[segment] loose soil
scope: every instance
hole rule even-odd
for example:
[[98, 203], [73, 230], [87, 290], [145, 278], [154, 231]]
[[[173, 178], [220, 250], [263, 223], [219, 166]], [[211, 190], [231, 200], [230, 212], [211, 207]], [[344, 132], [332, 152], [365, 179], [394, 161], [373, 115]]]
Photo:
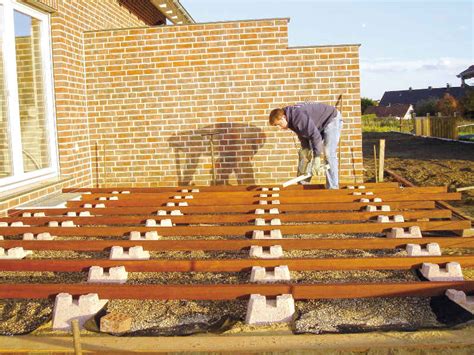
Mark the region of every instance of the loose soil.
[[[380, 139], [385, 139], [386, 143], [385, 154], [385, 167], [395, 172], [419, 186], [436, 186], [447, 185], [450, 193], [461, 187], [474, 186], [474, 144], [430, 138], [426, 138], [392, 132], [365, 132], [363, 136], [363, 147], [365, 174], [364, 181], [375, 181], [374, 166], [374, 145], [378, 147]], [[449, 201], [449, 203], [474, 218], [474, 189], [462, 192], [462, 201]]]

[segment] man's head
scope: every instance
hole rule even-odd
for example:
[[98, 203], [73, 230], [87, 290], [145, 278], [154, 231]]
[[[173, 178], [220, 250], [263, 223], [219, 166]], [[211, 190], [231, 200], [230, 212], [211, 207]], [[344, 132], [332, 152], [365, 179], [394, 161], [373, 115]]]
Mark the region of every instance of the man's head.
[[288, 123], [284, 110], [280, 108], [275, 108], [277, 109], [272, 110], [269, 116], [269, 122], [271, 126], [276, 126], [284, 130], [288, 129]]

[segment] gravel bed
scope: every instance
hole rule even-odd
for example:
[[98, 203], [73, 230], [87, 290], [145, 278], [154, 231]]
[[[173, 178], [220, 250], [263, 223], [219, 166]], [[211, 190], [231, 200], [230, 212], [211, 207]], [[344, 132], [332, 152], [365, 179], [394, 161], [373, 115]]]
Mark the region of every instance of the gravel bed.
[[232, 327], [236, 322], [244, 320], [247, 306], [247, 301], [243, 300], [227, 301], [161, 301], [147, 300], [143, 301], [131, 300], [113, 300], [108, 304], [107, 311], [115, 311], [120, 313], [132, 315], [133, 317], [131, 332], [124, 335], [186, 335], [203, 332], [213, 332], [220, 333]]
[[[185, 335], [204, 332], [221, 333], [237, 333], [248, 330], [269, 329], [291, 330], [295, 333], [309, 333], [356, 332], [378, 330], [412, 330], [426, 328], [439, 328], [461, 323], [469, 319], [465, 316], [453, 319], [451, 315], [443, 314], [440, 308], [446, 308], [443, 298], [426, 298], [405, 297], [399, 298], [349, 299], [297, 301], [295, 320], [290, 326], [278, 324], [267, 327], [249, 326], [244, 323], [247, 305], [247, 300], [223, 301], [196, 301], [112, 300], [107, 304], [107, 312], [116, 311], [133, 317], [132, 330], [126, 335]], [[0, 334], [8, 335], [29, 333], [40, 327], [39, 334], [54, 334], [50, 328], [52, 309], [52, 300], [0, 300]], [[292, 282], [298, 284], [314, 283], [375, 282], [398, 282], [419, 280], [416, 272], [400, 270], [352, 270], [348, 271], [291, 271]], [[233, 273], [173, 272], [161, 273], [139, 272], [129, 274], [128, 284], [238, 284], [250, 282], [250, 271]], [[87, 272], [0, 272], [0, 283], [83, 283], [87, 281]], [[290, 250], [284, 252], [284, 258], [329, 258], [406, 256], [404, 249], [384, 250], [352, 250]], [[234, 259], [249, 258], [248, 250], [235, 251], [150, 251], [151, 259]], [[39, 259], [108, 259], [110, 252], [38, 251], [28, 258]], [[376, 238], [382, 235], [374, 233], [361, 235], [341, 234], [309, 235], [292, 235], [287, 237], [296, 239], [309, 238]], [[197, 236], [191, 237], [176, 236], [163, 238], [174, 240], [198, 240], [249, 239], [242, 236], [222, 237]], [[444, 249], [443, 255], [473, 255], [474, 249]], [[84, 237], [67, 237], [60, 240], [127, 240], [127, 237], [88, 238]], [[464, 269], [464, 275], [467, 280], [474, 280], [474, 269]], [[459, 314], [458, 308], [452, 313]], [[449, 304], [448, 308], [458, 306]]]
[[53, 302], [50, 300], [34, 300], [12, 299], [0, 299], [0, 335], [17, 335], [30, 333], [51, 319], [53, 308]]
[[321, 300], [313, 300], [302, 302], [295, 302], [300, 315], [294, 324], [294, 333], [324, 333], [355, 332], [379, 330], [415, 330], [425, 328], [436, 328], [445, 326], [437, 321], [436, 314], [432, 311], [429, 298], [405, 297], [401, 298], [388, 298]]

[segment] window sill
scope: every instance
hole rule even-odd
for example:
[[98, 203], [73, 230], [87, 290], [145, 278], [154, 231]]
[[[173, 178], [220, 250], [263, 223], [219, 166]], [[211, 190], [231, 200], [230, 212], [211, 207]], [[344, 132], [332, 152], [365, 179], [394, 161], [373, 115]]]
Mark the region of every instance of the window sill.
[[22, 186], [12, 190], [0, 193], [0, 204], [9, 200], [21, 197], [26, 194], [30, 194], [43, 189], [64, 183], [73, 179], [72, 177], [63, 178], [58, 177], [49, 179], [27, 185]]

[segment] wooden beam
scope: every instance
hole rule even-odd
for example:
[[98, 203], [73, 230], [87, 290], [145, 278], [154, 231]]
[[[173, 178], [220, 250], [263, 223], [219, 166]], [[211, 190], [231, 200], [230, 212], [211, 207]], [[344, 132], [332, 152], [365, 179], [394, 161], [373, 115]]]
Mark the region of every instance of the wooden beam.
[[161, 220], [171, 218], [175, 224], [188, 224], [217, 223], [221, 224], [232, 223], [253, 223], [256, 218], [263, 218], [267, 220], [277, 218], [284, 222], [350, 221], [363, 221], [377, 219], [377, 215], [392, 216], [403, 214], [405, 220], [428, 219], [451, 219], [452, 214], [450, 210], [434, 209], [436, 210], [397, 211], [383, 212], [379, 211], [375, 212], [360, 212], [308, 213], [254, 214], [213, 214], [173, 216], [168, 215], [164, 216], [153, 215], [141, 216], [96, 216], [82, 217], [60, 216], [36, 217], [10, 217], [0, 218], [0, 222], [4, 222], [11, 223], [20, 221], [28, 225], [47, 225], [49, 221], [72, 221], [77, 225], [83, 226], [92, 225], [144, 225], [147, 219]]
[[[153, 199], [139, 198], [129, 200], [125, 199], [114, 201], [96, 201], [108, 207], [133, 206], [159, 206], [164, 205], [169, 202], [186, 202], [190, 205], [195, 206], [241, 205], [245, 204], [258, 205], [260, 200], [272, 201], [277, 200], [282, 204], [309, 204], [329, 202], [336, 203], [353, 203], [358, 202], [366, 196], [355, 196], [349, 195], [345, 196], [337, 195], [316, 195], [312, 196], [306, 196], [286, 197], [284, 196], [264, 198], [256, 197], [251, 198], [247, 197], [212, 198], [204, 199], [181, 200], [161, 198], [163, 199]], [[461, 200], [461, 193], [396, 193], [394, 194], [377, 194], [365, 197], [372, 199], [378, 197], [382, 199], [384, 203], [396, 201], [420, 201], [429, 200], [433, 201], [444, 200]], [[66, 206], [74, 208], [83, 207], [87, 201], [68, 201]]]
[[468, 256], [439, 256], [405, 257], [349, 258], [298, 258], [256, 259], [252, 258], [244, 259], [212, 259], [174, 260], [170, 259], [134, 260], [130, 261], [124, 260], [92, 259], [71, 259], [67, 260], [45, 259], [0, 260], [0, 271], [25, 271], [76, 272], [87, 271], [92, 266], [99, 266], [105, 268], [124, 266], [128, 272], [239, 272], [249, 270], [254, 266], [273, 268], [285, 264], [291, 271], [354, 270], [402, 270], [419, 269], [424, 262], [444, 265], [449, 262], [454, 261], [460, 263], [462, 267], [474, 267], [474, 255]]
[[[16, 209], [12, 209], [7, 212], [11, 216], [17, 216], [25, 212], [35, 213], [42, 212], [49, 216], [65, 215], [68, 212], [77, 212], [88, 211], [94, 215], [144, 215], [155, 214], [159, 210], [171, 211], [178, 209], [182, 211], [185, 215], [194, 214], [219, 213], [243, 213], [250, 214], [254, 213], [256, 208], [262, 208], [266, 209], [273, 208], [278, 208], [281, 213], [301, 211], [357, 211], [365, 208], [369, 204], [365, 203], [358, 202], [354, 203], [327, 203], [305, 204], [265, 205], [252, 205], [248, 204], [244, 205], [204, 206], [173, 206], [123, 207], [91, 208], [73, 207], [75, 208], [43, 208], [39, 207]], [[435, 201], [394, 201], [389, 203], [391, 210], [402, 210], [431, 209], [435, 208]], [[371, 203], [370, 205], [378, 206], [387, 205], [388, 203], [384, 202]]]
[[[262, 187], [272, 188], [276, 187], [283, 191], [282, 185], [267, 184], [269, 185], [261, 184], [263, 185], [228, 185], [206, 186], [189, 186], [167, 187], [157, 187], [153, 188], [141, 187], [129, 187], [95, 188], [64, 188], [61, 192], [68, 193], [82, 193], [86, 192], [97, 193], [111, 193], [114, 191], [122, 192], [123, 191], [128, 191], [133, 193], [138, 192], [152, 193], [165, 192], [180, 192], [184, 189], [189, 190], [194, 189], [198, 189], [202, 192], [207, 191], [261, 191]], [[294, 185], [283, 189], [285, 190], [320, 190], [325, 189], [324, 184], [312, 184], [310, 185]], [[382, 184], [370, 183], [361, 183], [356, 186], [362, 185], [367, 187], [365, 188], [380, 187], [390, 187], [395, 188], [399, 187], [399, 184], [395, 182], [387, 182]], [[340, 184], [342, 190], [351, 184]]]
[[287, 284], [274, 284], [210, 285], [109, 285], [87, 284], [0, 284], [0, 298], [29, 299], [36, 299], [53, 298], [59, 293], [69, 293], [76, 297], [80, 295], [91, 293], [97, 293], [101, 299], [132, 299], [193, 300], [214, 300], [247, 299], [252, 294], [259, 294], [269, 297], [275, 297], [282, 294], [292, 294], [296, 300], [311, 299], [332, 299], [355, 298], [388, 297], [430, 297], [444, 295], [447, 289], [451, 288], [469, 293], [474, 291], [474, 281], [459, 281], [457, 282], [418, 282], [396, 283], [355, 283]]
[[349, 223], [337, 224], [333, 223], [325, 224], [307, 224], [303, 225], [259, 226], [248, 225], [244, 226], [185, 226], [163, 227], [75, 227], [0, 227], [0, 235], [6, 236], [21, 235], [27, 232], [37, 234], [47, 232], [58, 237], [63, 236], [69, 236], [122, 237], [127, 235], [132, 231], [138, 231], [142, 233], [149, 231], [158, 231], [161, 236], [220, 236], [251, 235], [254, 230], [267, 230], [279, 229], [284, 234], [316, 234], [339, 233], [383, 233], [389, 231], [393, 228], [407, 228], [415, 225], [419, 226], [422, 231], [443, 231], [462, 230], [470, 228], [470, 221], [435, 221], [423, 222], [419, 221], [417, 222], [389, 223]]
[[[474, 248], [474, 238], [444, 237], [435, 236], [431, 237], [398, 239], [392, 238], [341, 238], [295, 239], [287, 238], [276, 240], [244, 239], [232, 240], [211, 240], [207, 239], [197, 240], [168, 240], [164, 239], [154, 241], [150, 240], [138, 242], [147, 251], [162, 251], [166, 250], [181, 251], [195, 250], [210, 251], [217, 251], [249, 249], [253, 245], [258, 246], [269, 247], [277, 243], [285, 250], [332, 249], [336, 250], [353, 249], [362, 249], [367, 250], [405, 248], [406, 244], [420, 244], [425, 246], [430, 243], [438, 243], [441, 248]], [[121, 246], [125, 248], [129, 248], [137, 245], [138, 241], [125, 240], [72, 240], [34, 241], [12, 240], [0, 240], [0, 247], [7, 249], [15, 247], [22, 247], [26, 250], [64, 250], [87, 251], [108, 251], [114, 246]]]

